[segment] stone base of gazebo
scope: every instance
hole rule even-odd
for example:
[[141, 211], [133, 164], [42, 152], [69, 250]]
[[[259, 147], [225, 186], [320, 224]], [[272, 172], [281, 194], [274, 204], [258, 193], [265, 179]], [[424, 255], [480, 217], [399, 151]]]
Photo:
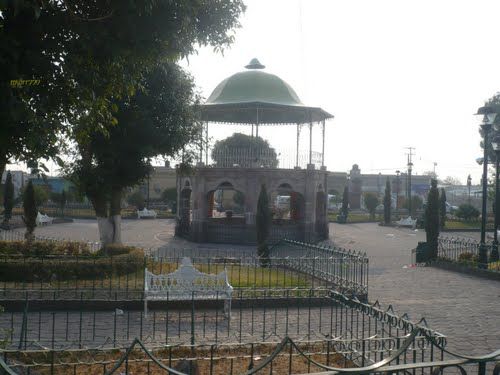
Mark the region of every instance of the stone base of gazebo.
[[[241, 168], [242, 167], [224, 168], [211, 168], [198, 166], [192, 176], [179, 176], [178, 184], [179, 192], [179, 212], [177, 220], [178, 228], [177, 233], [190, 240], [196, 242], [243, 244], [256, 244], [256, 228], [255, 219], [258, 198], [262, 185], [265, 185], [269, 195], [287, 195], [293, 197], [294, 213], [290, 219], [274, 219], [270, 230], [269, 243], [273, 243], [285, 238], [299, 241], [316, 242], [328, 238], [327, 195], [327, 171], [323, 168], [319, 170], [313, 168], [301, 169]], [[213, 192], [219, 189], [234, 190], [240, 192], [244, 195], [243, 213], [239, 215], [226, 215], [226, 217], [213, 217]]]

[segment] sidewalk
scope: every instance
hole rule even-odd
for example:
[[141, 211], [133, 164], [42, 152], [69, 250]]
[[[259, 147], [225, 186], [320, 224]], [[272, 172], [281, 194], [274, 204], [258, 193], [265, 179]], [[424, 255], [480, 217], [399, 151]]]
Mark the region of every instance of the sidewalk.
[[[413, 321], [425, 317], [430, 327], [441, 332], [449, 337], [448, 344], [449, 348], [465, 355], [476, 355], [489, 353], [500, 348], [500, 282], [430, 267], [409, 267], [411, 249], [415, 248], [418, 241], [425, 241], [425, 232], [402, 228], [382, 227], [372, 223], [370, 224], [352, 224], [346, 225], [330, 224], [330, 238], [337, 245], [366, 252], [370, 259], [369, 298], [371, 302], [378, 300], [384, 307], [392, 304], [395, 311], [401, 314], [407, 312]], [[462, 238], [468, 234], [461, 233]]]

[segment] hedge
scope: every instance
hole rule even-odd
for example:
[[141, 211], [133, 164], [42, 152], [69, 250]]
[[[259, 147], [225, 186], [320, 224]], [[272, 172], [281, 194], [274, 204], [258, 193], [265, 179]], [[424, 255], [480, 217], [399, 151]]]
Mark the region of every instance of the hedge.
[[86, 256], [81, 255], [71, 255], [73, 248], [62, 251], [55, 251], [63, 245], [44, 242], [34, 242], [28, 246], [25, 242], [18, 243], [14, 241], [9, 244], [4, 244], [8, 241], [0, 241], [0, 281], [5, 282], [11, 281], [20, 282], [39, 282], [90, 279], [99, 280], [141, 271], [144, 266], [144, 255], [142, 250], [134, 247], [115, 246], [106, 248], [95, 254]]

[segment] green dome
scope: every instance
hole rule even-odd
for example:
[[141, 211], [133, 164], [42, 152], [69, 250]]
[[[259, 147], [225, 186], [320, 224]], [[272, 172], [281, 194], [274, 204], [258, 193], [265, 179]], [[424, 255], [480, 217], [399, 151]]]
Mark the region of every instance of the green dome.
[[204, 104], [200, 106], [202, 121], [239, 124], [299, 124], [323, 121], [334, 116], [320, 108], [304, 106], [290, 85], [277, 76], [260, 70], [266, 68], [256, 59], [252, 59], [249, 64], [245, 66], [248, 70], [233, 75], [225, 79], [217, 86]]
[[259, 63], [257, 59], [253, 59], [247, 67], [249, 70], [237, 73], [225, 79], [216, 87], [206, 102], [206, 104], [254, 103], [265, 103], [285, 105], [299, 106], [303, 105], [293, 88], [278, 76], [260, 71], [263, 66]]

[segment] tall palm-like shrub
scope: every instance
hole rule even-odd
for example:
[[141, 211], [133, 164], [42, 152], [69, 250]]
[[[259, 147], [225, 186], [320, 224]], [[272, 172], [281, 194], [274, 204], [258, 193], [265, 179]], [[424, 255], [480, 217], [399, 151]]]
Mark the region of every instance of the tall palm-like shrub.
[[31, 241], [35, 238], [33, 234], [36, 226], [37, 209], [35, 197], [35, 191], [31, 180], [30, 180], [25, 190], [23, 197], [23, 207], [24, 213], [23, 220], [26, 226], [26, 230], [25, 237], [27, 241]]
[[428, 195], [427, 204], [425, 211], [425, 224], [426, 238], [429, 251], [429, 255], [430, 259], [436, 259], [437, 257], [439, 231], [440, 227], [439, 222], [439, 191], [437, 187], [437, 180], [433, 179], [431, 181], [431, 188]]
[[392, 203], [391, 194], [391, 188], [389, 178], [387, 178], [386, 182], [385, 193], [383, 202], [384, 208], [384, 223], [386, 224], [390, 224], [391, 222], [391, 201]]
[[346, 219], [348, 215], [349, 199], [349, 189], [347, 185], [344, 187], [342, 203], [340, 214], [341, 213]]
[[60, 200], [61, 216], [64, 216], [64, 209], [66, 205], [67, 201], [67, 198], [65, 190], [63, 188], [61, 195]]
[[257, 252], [262, 264], [264, 265], [268, 263], [269, 259], [269, 248], [267, 242], [270, 230], [271, 222], [271, 212], [269, 206], [269, 200], [265, 185], [262, 184], [260, 193], [258, 198], [256, 218], [257, 242]]
[[9, 170], [7, 174], [4, 189], [4, 203], [3, 201], [4, 209], [4, 225], [8, 227], [8, 223], [12, 216], [12, 211], [14, 203], [14, 186], [12, 180], [12, 176]]
[[440, 224], [441, 228], [444, 228], [445, 227], [446, 217], [446, 196], [445, 189], [443, 188], [441, 188], [440, 203], [440, 208], [439, 206], [440, 212]]

